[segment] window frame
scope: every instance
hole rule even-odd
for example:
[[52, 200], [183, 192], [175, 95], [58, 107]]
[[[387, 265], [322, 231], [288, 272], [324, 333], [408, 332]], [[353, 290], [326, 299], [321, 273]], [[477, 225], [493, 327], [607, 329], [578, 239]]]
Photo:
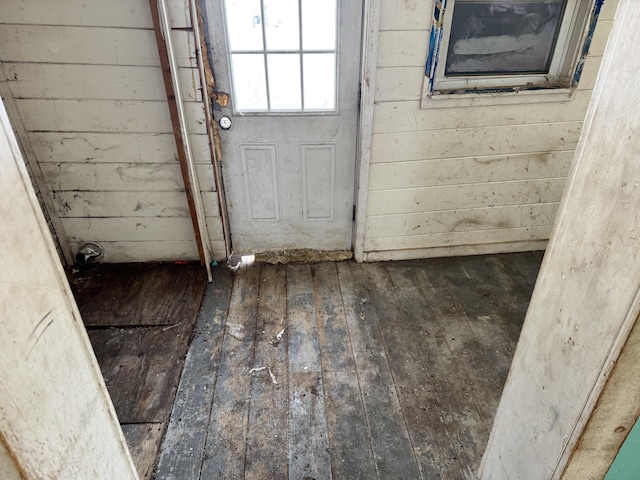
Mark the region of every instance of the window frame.
[[587, 53], [584, 48], [588, 32], [592, 31], [603, 0], [567, 0], [565, 10], [548, 74], [525, 74], [445, 76], [445, 68], [454, 7], [456, 0], [434, 0], [434, 16], [429, 46], [422, 100], [423, 108], [433, 99], [448, 97], [462, 97], [468, 95], [481, 96], [488, 93], [504, 95], [515, 94], [525, 91], [542, 91], [547, 94], [556, 93], [566, 97], [577, 84], [576, 72]]

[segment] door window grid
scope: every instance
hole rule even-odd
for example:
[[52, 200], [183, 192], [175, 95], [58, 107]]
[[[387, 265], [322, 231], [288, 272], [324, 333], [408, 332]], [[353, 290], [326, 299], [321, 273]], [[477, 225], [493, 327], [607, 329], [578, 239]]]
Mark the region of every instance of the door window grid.
[[225, 11], [235, 109], [239, 112], [336, 112], [337, 54], [337, 1], [295, 0], [224, 0]]

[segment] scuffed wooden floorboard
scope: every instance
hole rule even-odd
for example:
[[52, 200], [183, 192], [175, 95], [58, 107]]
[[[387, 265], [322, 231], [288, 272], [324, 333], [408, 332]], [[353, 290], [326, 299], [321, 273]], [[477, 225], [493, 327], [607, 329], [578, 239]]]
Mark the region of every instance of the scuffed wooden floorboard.
[[86, 326], [116, 326], [169, 325], [188, 319], [193, 320], [201, 302], [206, 280], [206, 273], [203, 267], [196, 263], [183, 264], [165, 263], [135, 263], [133, 264], [109, 264], [91, 265], [86, 271], [72, 274], [71, 284], [77, 304]]
[[[242, 268], [235, 278], [226, 325], [219, 370], [215, 387], [214, 399], [201, 472], [201, 478], [243, 478], [245, 465], [247, 422], [248, 424], [251, 381], [249, 371], [253, 364], [256, 316], [258, 301], [260, 266]], [[229, 334], [232, 328], [229, 324], [242, 326], [240, 339]]]
[[178, 389], [171, 418], [163, 444], [157, 470], [156, 478], [167, 480], [195, 479], [199, 477], [213, 400], [214, 388], [220, 362], [223, 335], [228, 311], [232, 285], [232, 278], [225, 269], [215, 269], [213, 275], [213, 282], [207, 288], [197, 320], [195, 335], [186, 358], [184, 370]]
[[372, 265], [362, 266], [351, 264], [340, 265], [340, 278], [346, 310], [352, 312], [348, 316], [348, 323], [362, 392], [370, 430], [372, 448], [375, 457], [377, 473], [379, 479], [398, 478], [420, 478], [407, 428], [401, 410], [396, 387], [379, 330], [388, 319], [384, 318], [378, 319], [376, 292], [371, 292], [371, 298], [366, 288], [369, 284], [368, 269], [377, 267]]
[[138, 424], [125, 424], [121, 426], [124, 434], [140, 480], [151, 480], [153, 477], [154, 468], [160, 447], [160, 445], [165, 427], [165, 423], [142, 423]]
[[328, 428], [333, 478], [371, 479], [376, 477], [375, 463], [371, 447], [369, 426], [366, 421], [365, 411], [357, 374], [338, 275], [335, 262], [313, 266], [313, 283], [319, 342], [321, 355], [327, 424]]
[[289, 324], [289, 334], [288, 341], [290, 379], [289, 398], [289, 480], [295, 480], [306, 478], [313, 478], [317, 480], [331, 479], [331, 466], [325, 410], [319, 346], [310, 266], [287, 266], [287, 292]]
[[289, 379], [286, 329], [278, 342], [276, 336], [286, 328], [286, 270], [284, 266], [262, 265], [256, 328], [254, 361], [251, 368], [264, 369], [253, 373], [251, 377], [251, 397], [246, 445], [245, 478], [258, 480], [267, 479], [287, 478], [288, 472], [287, 450], [288, 446], [288, 393]]

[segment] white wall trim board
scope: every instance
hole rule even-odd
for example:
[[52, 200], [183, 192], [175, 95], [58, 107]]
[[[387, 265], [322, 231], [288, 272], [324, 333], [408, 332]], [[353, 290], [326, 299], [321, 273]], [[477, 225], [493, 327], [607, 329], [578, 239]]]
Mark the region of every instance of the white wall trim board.
[[640, 311], [640, 224], [637, 220], [640, 201], [640, 166], [637, 161], [640, 139], [636, 134], [640, 126], [640, 94], [636, 87], [636, 75], [640, 67], [640, 59], [633, 50], [640, 41], [640, 4], [632, 0], [621, 0], [584, 125], [583, 131], [555, 225], [536, 285], [480, 470], [480, 479], [559, 479], [591, 415]]
[[362, 68], [360, 94], [360, 116], [359, 121], [357, 170], [356, 175], [357, 183], [356, 188], [355, 211], [354, 238], [353, 244], [355, 260], [359, 262], [364, 261], [364, 245], [366, 226], [366, 216], [369, 181], [373, 127], [375, 88], [377, 65], [377, 57], [381, 0], [364, 0], [364, 7], [362, 50]]

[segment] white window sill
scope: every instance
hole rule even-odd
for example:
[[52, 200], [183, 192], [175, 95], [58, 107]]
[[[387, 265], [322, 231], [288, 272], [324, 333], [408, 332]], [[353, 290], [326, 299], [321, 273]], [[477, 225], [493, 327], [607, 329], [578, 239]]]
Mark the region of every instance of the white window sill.
[[421, 109], [481, 106], [518, 104], [547, 103], [552, 103], [567, 102], [571, 101], [576, 90], [575, 88], [557, 88], [559, 89], [527, 90], [500, 92], [470, 93], [450, 94], [434, 92], [433, 94], [423, 94], [421, 104]]

